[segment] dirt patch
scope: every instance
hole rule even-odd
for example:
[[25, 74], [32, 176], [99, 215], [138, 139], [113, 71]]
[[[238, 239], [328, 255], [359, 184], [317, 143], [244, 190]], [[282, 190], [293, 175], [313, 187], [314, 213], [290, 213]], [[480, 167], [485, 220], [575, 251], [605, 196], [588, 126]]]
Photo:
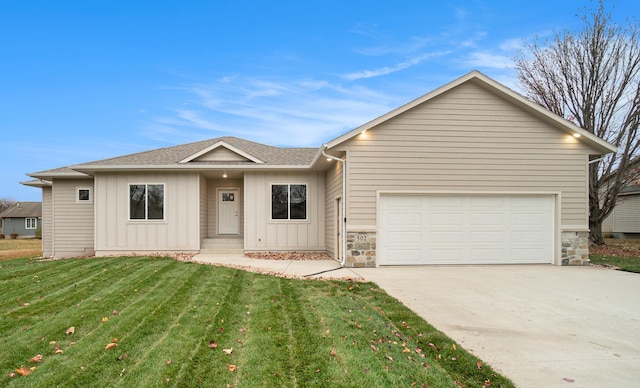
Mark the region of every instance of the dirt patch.
[[333, 259], [328, 253], [324, 252], [250, 252], [245, 254], [245, 256], [253, 259], [272, 260], [293, 260], [300, 261], [323, 260], [331, 260]]

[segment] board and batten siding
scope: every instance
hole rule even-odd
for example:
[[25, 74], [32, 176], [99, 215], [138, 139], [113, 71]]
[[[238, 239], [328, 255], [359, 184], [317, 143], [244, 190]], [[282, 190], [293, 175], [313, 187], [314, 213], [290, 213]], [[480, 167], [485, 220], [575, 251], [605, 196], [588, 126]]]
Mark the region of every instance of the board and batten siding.
[[[245, 250], [252, 251], [283, 251], [288, 250], [325, 251], [325, 185], [324, 172], [246, 172], [244, 181], [245, 199], [245, 217], [247, 221], [244, 228], [245, 234]], [[307, 220], [302, 221], [271, 220], [271, 184], [302, 184], [307, 183]]]
[[556, 192], [561, 194], [561, 226], [587, 228], [588, 180], [588, 156], [590, 149], [575, 138], [551, 126], [545, 122], [472, 83], [467, 83], [450, 90], [370, 129], [363, 135], [359, 135], [333, 148], [333, 151], [347, 151], [348, 204], [347, 217], [349, 225], [376, 227], [376, 198], [378, 190], [426, 191], [435, 192]]
[[[146, 173], [100, 173], [95, 176], [96, 220], [96, 255], [105, 255], [135, 252], [197, 252], [200, 246], [200, 208], [201, 190], [199, 173], [148, 172]], [[129, 184], [164, 184], [164, 220], [129, 220]]]
[[[76, 201], [78, 188], [89, 188], [93, 191], [94, 184], [92, 179], [53, 179], [51, 221], [51, 229], [55, 236], [53, 240], [52, 252], [54, 257], [90, 256], [94, 254], [94, 201], [82, 203]], [[43, 216], [46, 214], [43, 208]]]
[[218, 210], [219, 202], [218, 193], [219, 189], [238, 189], [239, 224], [239, 235], [243, 234], [245, 218], [244, 217], [244, 205], [243, 180], [239, 179], [207, 179], [208, 195], [208, 210], [207, 223], [209, 232], [207, 236], [211, 238], [219, 236], [218, 229]]
[[53, 215], [52, 211], [53, 207], [52, 198], [52, 194], [53, 190], [51, 186], [44, 186], [42, 189], [42, 243], [43, 257], [49, 257], [53, 256], [53, 227], [52, 229], [53, 221]]
[[200, 240], [206, 239], [208, 237], [209, 231], [207, 219], [209, 208], [208, 203], [209, 199], [208, 180], [202, 177], [199, 177], [200, 195], [200, 207], [199, 211], [200, 229]]
[[337, 254], [336, 249], [337, 240], [336, 221], [336, 198], [337, 198], [342, 196], [342, 164], [333, 160], [334, 165], [326, 172], [325, 180], [326, 182], [325, 219], [325, 241], [326, 251], [335, 258]]

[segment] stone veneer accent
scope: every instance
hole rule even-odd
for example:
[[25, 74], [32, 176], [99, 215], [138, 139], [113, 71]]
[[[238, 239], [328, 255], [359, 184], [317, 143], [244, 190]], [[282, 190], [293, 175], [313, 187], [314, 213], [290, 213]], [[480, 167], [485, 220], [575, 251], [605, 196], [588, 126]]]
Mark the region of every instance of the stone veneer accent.
[[357, 268], [361, 268], [365, 267], [370, 268], [376, 267], [376, 232], [371, 231], [369, 232], [347, 232], [347, 246], [346, 251], [347, 255], [345, 263], [345, 267]]
[[562, 244], [561, 255], [561, 263], [563, 266], [570, 265], [587, 265], [589, 262], [589, 232], [575, 232], [563, 231], [561, 235]]

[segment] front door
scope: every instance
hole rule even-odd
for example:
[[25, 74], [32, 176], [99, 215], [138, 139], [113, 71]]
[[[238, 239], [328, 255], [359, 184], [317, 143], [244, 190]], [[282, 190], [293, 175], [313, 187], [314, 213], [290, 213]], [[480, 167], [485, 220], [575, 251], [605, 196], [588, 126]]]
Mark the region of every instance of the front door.
[[218, 192], [218, 234], [225, 235], [233, 235], [239, 233], [239, 206], [238, 189], [220, 189]]

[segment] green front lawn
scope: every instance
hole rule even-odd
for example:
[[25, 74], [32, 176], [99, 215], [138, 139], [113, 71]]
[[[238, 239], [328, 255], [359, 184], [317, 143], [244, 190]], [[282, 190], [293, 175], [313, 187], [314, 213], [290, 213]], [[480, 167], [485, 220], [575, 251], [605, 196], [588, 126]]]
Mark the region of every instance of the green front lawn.
[[[96, 386], [171, 386], [306, 387], [319, 386], [381, 387], [514, 386], [511, 382], [499, 375], [372, 283], [286, 279], [232, 269], [178, 261], [166, 258], [121, 258], [71, 259], [58, 261], [10, 260], [0, 262], [0, 329], [3, 340], [0, 356], [0, 386]], [[38, 362], [29, 360], [39, 355], [43, 358]], [[73, 326], [73, 333], [65, 334]]]
[[623, 257], [615, 255], [593, 255], [589, 255], [590, 262], [596, 264], [611, 266], [615, 267], [620, 270], [630, 272], [640, 273], [640, 257]]

